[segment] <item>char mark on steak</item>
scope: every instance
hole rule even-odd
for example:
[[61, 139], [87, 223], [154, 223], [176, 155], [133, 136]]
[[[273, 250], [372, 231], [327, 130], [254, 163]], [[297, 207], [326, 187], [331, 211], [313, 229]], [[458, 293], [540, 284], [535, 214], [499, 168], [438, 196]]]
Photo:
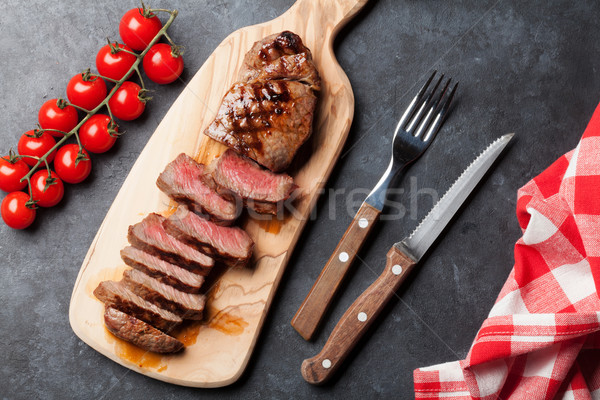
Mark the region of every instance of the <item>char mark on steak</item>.
[[104, 319], [107, 329], [117, 337], [133, 344], [147, 351], [158, 353], [174, 353], [179, 351], [184, 347], [183, 343], [171, 336], [157, 329], [145, 322], [141, 320], [116, 309], [111, 307], [106, 307], [104, 315]]
[[210, 257], [187, 245], [179, 241], [167, 233], [163, 226], [164, 217], [155, 213], [151, 213], [140, 222], [129, 227], [128, 236], [128, 240], [134, 247], [156, 256], [168, 262], [190, 270], [191, 272], [205, 276], [209, 273], [214, 264], [214, 260]]
[[207, 168], [205, 178], [208, 184], [224, 195], [236, 196], [243, 200], [247, 206], [259, 213], [266, 213], [277, 214], [277, 205], [282, 203], [289, 198], [291, 194], [297, 187], [290, 176], [286, 174], [277, 174], [262, 168], [250, 159], [241, 156], [234, 151], [229, 149], [218, 158], [212, 161]]
[[161, 308], [169, 311], [177, 315], [183, 319], [198, 320], [202, 319], [205, 302], [205, 296], [196, 294], [191, 294], [180, 291], [168, 285], [166, 285], [140, 271], [134, 269], [125, 271], [121, 282], [134, 293], [146, 300]]
[[250, 260], [254, 244], [252, 240], [246, 232], [238, 227], [227, 227], [219, 226], [187, 210], [184, 206], [180, 206], [175, 213], [165, 220], [163, 224], [167, 232], [179, 240], [213, 257], [222, 261], [228, 266], [241, 267], [246, 266]]
[[269, 80], [278, 79], [297, 80], [308, 84], [314, 90], [320, 90], [320, 78], [313, 61], [311, 52], [303, 43], [299, 36], [289, 31], [285, 31], [278, 34], [270, 35], [255, 43], [245, 56], [243, 65], [239, 73], [239, 82], [249, 82], [255, 80]]
[[94, 291], [94, 295], [108, 307], [112, 307], [123, 312], [142, 320], [163, 331], [168, 332], [182, 323], [182, 319], [169, 311], [162, 309], [138, 296], [119, 282], [109, 281], [102, 281]]
[[154, 278], [163, 283], [171, 286], [180, 291], [193, 294], [199, 293], [201, 287], [204, 282], [204, 277], [189, 271], [176, 265], [172, 264], [152, 255], [131, 246], [126, 246], [120, 253], [123, 260], [127, 265], [144, 273]]
[[239, 82], [233, 85], [225, 95], [214, 121], [207, 127], [205, 134], [247, 156], [274, 172], [284, 171], [290, 164], [300, 146], [308, 139], [312, 132], [312, 121], [317, 99], [313, 89], [319, 89], [320, 80], [310, 52], [302, 43], [301, 38], [287, 30], [279, 34], [271, 35], [256, 43], [246, 55]]
[[204, 165], [198, 163], [186, 154], [182, 153], [177, 158], [167, 165], [165, 169], [159, 176], [156, 183], [160, 190], [177, 202], [185, 205], [193, 211], [208, 218], [221, 225], [229, 225], [233, 223], [239, 214], [236, 203], [228, 200], [220, 196], [209, 187], [204, 184], [201, 177], [204, 173]]

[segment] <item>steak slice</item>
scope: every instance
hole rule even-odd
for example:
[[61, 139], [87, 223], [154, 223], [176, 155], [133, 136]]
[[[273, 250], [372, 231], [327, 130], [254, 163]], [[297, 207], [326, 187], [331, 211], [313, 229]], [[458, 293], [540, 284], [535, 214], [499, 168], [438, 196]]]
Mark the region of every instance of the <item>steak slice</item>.
[[117, 337], [133, 344], [147, 351], [159, 353], [172, 353], [180, 351], [184, 346], [182, 342], [171, 336], [155, 328], [143, 321], [116, 309], [111, 307], [106, 307], [104, 315], [104, 319], [107, 329]]
[[214, 260], [208, 256], [168, 235], [163, 226], [164, 217], [155, 213], [151, 213], [140, 222], [129, 227], [128, 236], [128, 240], [134, 247], [156, 256], [168, 262], [187, 269], [193, 272], [204, 276], [209, 273], [214, 264]]
[[216, 117], [205, 131], [206, 135], [251, 158], [272, 171], [277, 172], [285, 170], [289, 165], [298, 149], [309, 137], [312, 131], [312, 121], [317, 99], [310, 87], [297, 81], [277, 80], [256, 80], [248, 83], [235, 83], [225, 95]]
[[179, 240], [222, 261], [229, 266], [245, 266], [249, 261], [251, 256], [254, 243], [247, 233], [238, 227], [227, 227], [219, 226], [187, 210], [184, 206], [180, 206], [175, 213], [165, 220], [163, 224], [167, 232]]
[[320, 79], [312, 58], [310, 50], [304, 46], [300, 37], [288, 30], [280, 33], [268, 36], [259, 41], [255, 42], [251, 50], [246, 53], [243, 65], [239, 73], [239, 80], [245, 82], [259, 79], [264, 80], [281, 79], [296, 80], [304, 82], [310, 85], [312, 89], [319, 90], [320, 84]]
[[161, 308], [169, 311], [177, 315], [183, 319], [198, 320], [202, 319], [205, 302], [205, 296], [196, 294], [191, 294], [182, 292], [168, 285], [166, 285], [140, 271], [134, 269], [125, 271], [122, 280], [123, 284], [134, 293], [146, 300]]
[[186, 154], [182, 153], [177, 158], [167, 165], [165, 169], [159, 176], [156, 183], [160, 190], [177, 202], [185, 205], [193, 211], [209, 218], [217, 223], [224, 225], [230, 225], [236, 219], [239, 214], [235, 203], [220, 196], [207, 186], [204, 183], [200, 178], [203, 174], [204, 170], [204, 165], [198, 163]]
[[260, 213], [267, 213], [276, 214], [278, 204], [288, 199], [292, 192], [297, 187], [290, 176], [286, 174], [276, 174], [262, 168], [253, 161], [239, 155], [232, 150], [227, 150], [220, 157], [214, 160], [207, 168], [205, 178], [209, 184], [225, 195], [234, 195], [243, 199], [247, 206]]
[[182, 319], [176, 315], [166, 310], [164, 310], [136, 295], [119, 282], [111, 281], [102, 281], [94, 291], [94, 295], [108, 307], [111, 307], [133, 316], [146, 322], [163, 331], [168, 331], [176, 327], [182, 323]]
[[126, 264], [152, 277], [165, 284], [172, 286], [181, 291], [194, 294], [199, 292], [201, 287], [204, 282], [204, 277], [189, 271], [176, 265], [169, 263], [159, 258], [131, 246], [126, 246], [120, 253], [123, 260]]

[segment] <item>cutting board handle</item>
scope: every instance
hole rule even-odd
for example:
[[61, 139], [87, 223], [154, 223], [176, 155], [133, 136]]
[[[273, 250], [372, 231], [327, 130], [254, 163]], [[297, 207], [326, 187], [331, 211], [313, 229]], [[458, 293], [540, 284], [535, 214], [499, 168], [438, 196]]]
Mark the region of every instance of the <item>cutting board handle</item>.
[[[290, 9], [288, 12], [292, 12], [297, 15], [305, 17], [312, 16], [310, 17], [318, 16], [319, 20], [315, 25], [318, 29], [322, 29], [323, 36], [328, 36], [335, 37], [338, 31], [362, 9], [369, 0], [298, 0]], [[333, 29], [330, 28], [333, 24]]]

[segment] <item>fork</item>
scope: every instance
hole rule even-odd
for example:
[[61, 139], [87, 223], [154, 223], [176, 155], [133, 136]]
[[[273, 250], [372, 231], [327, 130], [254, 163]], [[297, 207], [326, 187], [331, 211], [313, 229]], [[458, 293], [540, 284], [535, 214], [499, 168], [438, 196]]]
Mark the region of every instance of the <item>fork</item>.
[[437, 92], [444, 78], [443, 73], [431, 90], [427, 90], [438, 71], [434, 71], [427, 81], [412, 100], [400, 119], [395, 129], [392, 146], [392, 156], [389, 165], [377, 184], [364, 201], [305, 299], [291, 321], [292, 325], [304, 339], [311, 340], [356, 255], [377, 221], [386, 203], [386, 194], [391, 182], [426, 150], [433, 141], [445, 120], [458, 83], [448, 92], [451, 80], [448, 79], [442, 90]]

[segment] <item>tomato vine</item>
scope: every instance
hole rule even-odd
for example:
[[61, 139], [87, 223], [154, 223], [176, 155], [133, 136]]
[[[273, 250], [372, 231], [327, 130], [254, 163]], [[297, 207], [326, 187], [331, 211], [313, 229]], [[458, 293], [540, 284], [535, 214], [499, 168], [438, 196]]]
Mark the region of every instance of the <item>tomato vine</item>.
[[[119, 135], [114, 113], [118, 119], [128, 120], [136, 118], [143, 112], [144, 104], [151, 99], [145, 86], [140, 66], [148, 52], [163, 38], [171, 44], [174, 54], [180, 55], [180, 46], [175, 45], [167, 31], [178, 14], [178, 10], [156, 9], [147, 8], [142, 1], [141, 8], [129, 10], [123, 17], [120, 24], [120, 32], [125, 45], [109, 40], [107, 46], [112, 56], [118, 57], [120, 52], [129, 60], [126, 65], [130, 65], [124, 74], [118, 79], [92, 72], [88, 69], [82, 73], [80, 79], [72, 79], [77, 83], [90, 84], [99, 79], [115, 84], [102, 101], [98, 103], [99, 98], [92, 100], [92, 104], [97, 104], [93, 109], [87, 109], [63, 98], [56, 99], [56, 104], [45, 102], [44, 107], [52, 109], [47, 115], [55, 115], [71, 107], [84, 114], [83, 118], [71, 129], [67, 131], [39, 126], [39, 128], [26, 133], [28, 139], [41, 138], [47, 131], [56, 141], [49, 149], [47, 144], [44, 155], [15, 154], [11, 149], [7, 157], [2, 157], [2, 161], [13, 165], [21, 160], [32, 166], [25, 175], [21, 177], [17, 186], [14, 176], [11, 176], [12, 182], [5, 187], [27, 187], [29, 192], [29, 198], [25, 205], [28, 209], [35, 210], [38, 200], [34, 198], [34, 192], [32, 188], [32, 178], [39, 168], [45, 166], [47, 177], [44, 192], [52, 185], [63, 184], [52, 171], [49, 165], [57, 151], [62, 148], [66, 141], [74, 137], [77, 143], [78, 149], [75, 161], [75, 169], [80, 162], [87, 164], [91, 161], [81, 141], [79, 129], [104, 107], [110, 118], [106, 129], [111, 136]], [[132, 51], [127, 45], [128, 40], [123, 33], [124, 18], [131, 18], [131, 14], [135, 18], [142, 18], [152, 21], [153, 27], [150, 34], [154, 35], [151, 40], [148, 34], [141, 43], [147, 45], [139, 53]], [[120, 112], [115, 113], [110, 107], [120, 103], [111, 100], [115, 95], [125, 91], [130, 86], [135, 86], [136, 91], [134, 95], [140, 104], [133, 114]], [[155, 13], [168, 13], [168, 19], [155, 34], [156, 30], [161, 23]], [[24, 224], [11, 224], [5, 216], [3, 207], [3, 218], [8, 225], [21, 230]], [[135, 74], [139, 79], [140, 85], [127, 81]], [[142, 48], [139, 41], [134, 44], [136, 49]], [[39, 188], [36, 188], [37, 197], [40, 198]], [[121, 115], [128, 115], [133, 118], [119, 117]], [[14, 202], [15, 196], [7, 196]], [[31, 214], [26, 221], [32, 221]], [[130, 93], [128, 101], [132, 102]], [[24, 199], [21, 194], [18, 199]], [[24, 172], [23, 167], [19, 171]], [[70, 122], [69, 127], [74, 125]]]

